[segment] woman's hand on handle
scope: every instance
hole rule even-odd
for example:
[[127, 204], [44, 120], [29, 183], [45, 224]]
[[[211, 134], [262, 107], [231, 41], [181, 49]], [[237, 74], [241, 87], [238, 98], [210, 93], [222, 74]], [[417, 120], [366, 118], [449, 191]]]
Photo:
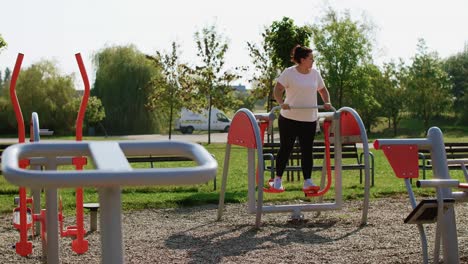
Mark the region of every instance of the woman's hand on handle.
[[332, 107], [331, 103], [324, 103], [323, 107], [325, 111], [326, 110], [330, 110]]
[[283, 104], [280, 104], [281, 109], [286, 110], [288, 110], [292, 108], [288, 105], [290, 104], [281, 103]]

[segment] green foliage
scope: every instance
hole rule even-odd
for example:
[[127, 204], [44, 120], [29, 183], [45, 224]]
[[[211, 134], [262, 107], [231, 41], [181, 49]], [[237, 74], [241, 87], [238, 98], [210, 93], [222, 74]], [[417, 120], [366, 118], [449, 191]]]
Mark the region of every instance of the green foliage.
[[[105, 110], [100, 99], [94, 96], [90, 96], [88, 99], [85, 115], [84, 119], [87, 124], [92, 126], [95, 125], [100, 122], [105, 118]], [[73, 109], [77, 111], [80, 107], [81, 102], [82, 98], [78, 97], [74, 98], [69, 106]]]
[[267, 102], [266, 108], [268, 112], [272, 108], [273, 90], [276, 83], [276, 79], [280, 70], [273, 62], [273, 49], [265, 40], [269, 29], [265, 29], [265, 32], [261, 34], [263, 39], [260, 47], [253, 43], [247, 42], [247, 46], [249, 51], [249, 56], [250, 56], [255, 67], [255, 72], [252, 80], [253, 84], [251, 95], [255, 100], [263, 100]]
[[402, 62], [401, 61], [398, 69], [394, 62], [384, 64], [382, 74], [377, 78], [375, 86], [375, 92], [379, 95], [378, 98], [381, 105], [381, 111], [379, 111], [379, 115], [387, 118], [388, 128], [393, 128], [393, 136], [397, 136], [398, 125], [402, 118], [402, 114], [406, 105], [406, 92], [405, 88], [402, 84], [404, 79], [403, 75], [406, 71]]
[[451, 92], [454, 98], [454, 107], [453, 109], [460, 121], [465, 123], [468, 122], [468, 44], [467, 44], [464, 51], [452, 56], [446, 59], [444, 63], [444, 69], [448, 74], [453, 84]]
[[[198, 76], [197, 80], [196, 90], [200, 104], [191, 110], [199, 111], [207, 108], [210, 112], [213, 106], [224, 111], [230, 109], [236, 109], [242, 103], [234, 97], [235, 90], [230, 83], [240, 78], [238, 74], [230, 70], [224, 70], [225, 59], [225, 55], [228, 49], [228, 41], [223, 35], [219, 33], [214, 25], [208, 27], [204, 27], [202, 30], [195, 33], [195, 39], [197, 47], [197, 55], [201, 60], [201, 64], [196, 67], [195, 72]], [[211, 143], [211, 115], [208, 115], [208, 143]]]
[[[16, 87], [16, 93], [19, 100], [25, 123], [25, 127], [28, 129], [32, 112], [37, 112], [40, 119], [40, 127], [54, 130], [56, 134], [68, 134], [73, 132], [75, 123], [77, 110], [70, 106], [76, 94], [73, 83], [73, 77], [60, 75], [59, 70], [53, 62], [47, 61], [41, 61], [20, 72]], [[4, 108], [5, 114], [0, 116], [3, 119], [1, 123], [5, 122], [5, 130], [16, 132], [17, 126], [14, 112], [10, 100], [9, 89], [3, 89], [0, 104], [0, 108]]]
[[284, 16], [281, 21], [274, 21], [268, 29], [263, 33], [264, 41], [267, 47], [272, 49], [272, 52], [268, 54], [273, 64], [278, 68], [283, 69], [293, 65], [291, 58], [291, 50], [297, 45], [309, 46], [309, 39], [311, 35], [311, 32], [309, 28], [305, 26], [301, 27], [294, 25], [294, 20]]
[[239, 105], [239, 109], [242, 108], [246, 108], [252, 111], [253, 111], [255, 107], [255, 103], [257, 102], [257, 98], [254, 96], [253, 95], [255, 90], [248, 90], [244, 92], [238, 91], [235, 92], [235, 96], [236, 100], [240, 101], [242, 103]]
[[[349, 13], [345, 12], [341, 18], [334, 10], [329, 9], [320, 23], [311, 27], [313, 34], [313, 41], [317, 53], [316, 57], [317, 65], [320, 70], [330, 92], [331, 100], [332, 104], [338, 108], [344, 106], [359, 107], [356, 103], [360, 100], [352, 97], [358, 94], [359, 87], [355, 86], [363, 81], [358, 78], [368, 78], [362, 74], [366, 72], [359, 68], [369, 64], [371, 56], [372, 46], [370, 40], [371, 26], [357, 21], [353, 21]], [[373, 104], [373, 98], [368, 101]], [[361, 107], [367, 108], [366, 105]]]
[[0, 52], [3, 48], [7, 47], [7, 43], [3, 38], [1, 34], [0, 35]]
[[374, 64], [367, 64], [362, 66], [357, 66], [353, 72], [354, 74], [354, 78], [350, 80], [350, 87], [355, 88], [350, 91], [350, 98], [347, 100], [359, 114], [365, 125], [369, 134], [372, 125], [376, 123], [378, 119], [381, 106], [377, 99], [378, 95], [377, 93], [378, 81], [381, 76], [380, 70]]
[[414, 103], [408, 104], [408, 109], [417, 117], [421, 118], [424, 122], [426, 129], [430, 126], [430, 120], [450, 109], [452, 104], [452, 99], [450, 95], [451, 83], [447, 73], [443, 70], [441, 61], [438, 57], [437, 53], [429, 53], [424, 40], [420, 38], [418, 45], [418, 52], [413, 59], [413, 63], [409, 68], [408, 75], [408, 79], [406, 84], [407, 88], [407, 93], [409, 100]]
[[197, 104], [196, 98], [199, 96], [195, 92], [195, 85], [196, 81], [194, 71], [179, 61], [179, 45], [173, 41], [171, 52], [168, 53], [156, 52], [156, 56], [147, 55], [146, 57], [150, 60], [157, 69], [161, 69], [163, 75], [158, 75], [154, 76], [150, 83], [151, 91], [148, 100], [147, 107], [151, 110], [157, 110], [160, 115], [161, 120], [168, 121], [167, 126], [169, 131], [169, 135], [171, 134], [172, 122], [174, 114], [179, 115], [181, 107], [194, 108]]
[[222, 110], [235, 109], [240, 104], [234, 97], [235, 90], [231, 85], [232, 82], [240, 77], [233, 70], [224, 70], [225, 56], [228, 49], [228, 41], [223, 34], [219, 33], [215, 25], [204, 27], [201, 31], [197, 31], [194, 36], [197, 48], [197, 56], [201, 59], [201, 63], [195, 69], [196, 74], [199, 76], [197, 88], [197, 91], [200, 96], [201, 103], [197, 110], [205, 109], [212, 106]]
[[94, 59], [96, 67], [96, 79], [91, 94], [100, 99], [105, 109], [105, 118], [103, 123], [107, 130], [112, 134], [129, 134], [158, 133], [160, 129], [159, 115], [151, 111], [146, 107], [151, 90], [149, 84], [154, 77], [160, 74], [160, 70], [152, 65], [151, 61], [147, 60], [144, 54], [140, 52], [133, 46], [116, 46], [103, 49], [97, 53]]

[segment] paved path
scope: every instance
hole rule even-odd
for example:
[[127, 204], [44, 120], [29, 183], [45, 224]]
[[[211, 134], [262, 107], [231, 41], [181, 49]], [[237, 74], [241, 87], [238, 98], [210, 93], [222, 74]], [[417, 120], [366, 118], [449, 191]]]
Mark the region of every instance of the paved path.
[[[107, 138], [107, 140], [118, 140], [122, 139], [137, 140], [169, 140], [168, 135], [149, 134], [147, 135], [140, 135], [118, 136], [112, 136]], [[177, 140], [193, 142], [208, 142], [208, 134], [190, 134], [192, 135], [184, 134], [176, 134], [171, 137], [172, 140]], [[225, 143], [227, 139], [227, 133], [211, 133], [211, 143]], [[15, 138], [0, 138], [0, 144], [11, 143], [17, 143], [19, 139]], [[41, 141], [53, 141], [55, 142], [64, 141], [66, 140], [49, 139], [46, 137], [41, 137]]]

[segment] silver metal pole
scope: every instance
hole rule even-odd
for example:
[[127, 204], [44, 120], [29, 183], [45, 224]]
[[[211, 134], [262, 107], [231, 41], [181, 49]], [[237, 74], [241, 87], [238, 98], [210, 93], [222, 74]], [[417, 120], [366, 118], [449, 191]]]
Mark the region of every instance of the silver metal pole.
[[[442, 231], [443, 250], [444, 262], [449, 263], [459, 263], [458, 242], [455, 217], [455, 212], [453, 207], [449, 207], [445, 213], [443, 219], [442, 228], [441, 233]], [[450, 179], [448, 168], [446, 161], [446, 153], [441, 130], [436, 127], [431, 127], [428, 132], [428, 140], [432, 143], [431, 158], [433, 165], [433, 174], [436, 178], [443, 179]], [[443, 199], [446, 198], [452, 198], [451, 189], [446, 187], [444, 188], [440, 188], [440, 193]]]
[[226, 146], [224, 163], [222, 179], [221, 188], [220, 192], [218, 209], [217, 218], [218, 221], [221, 220], [224, 208], [225, 196], [226, 189], [227, 183], [227, 176], [229, 168], [230, 155], [231, 149], [231, 144], [227, 144]]
[[247, 151], [247, 157], [248, 165], [247, 169], [248, 179], [248, 208], [249, 212], [253, 212], [252, 213], [256, 211], [256, 193], [255, 188], [256, 184], [255, 169], [255, 155], [253, 151], [253, 149], [248, 148]]
[[112, 187], [108, 188], [99, 188], [99, 200], [101, 208], [100, 217], [101, 242], [102, 246], [101, 250], [102, 254], [102, 263], [107, 264], [115, 264], [124, 263], [123, 254], [122, 226], [121, 221], [121, 192], [120, 187]]
[[[45, 221], [46, 231], [46, 235], [45, 233], [47, 263], [55, 264], [59, 264], [59, 237], [58, 228], [59, 230], [58, 221], [58, 209], [57, 188], [52, 187], [45, 189], [46, 199], [46, 217]], [[47, 159], [46, 170], [56, 170], [57, 168], [56, 162], [55, 158], [51, 157]]]

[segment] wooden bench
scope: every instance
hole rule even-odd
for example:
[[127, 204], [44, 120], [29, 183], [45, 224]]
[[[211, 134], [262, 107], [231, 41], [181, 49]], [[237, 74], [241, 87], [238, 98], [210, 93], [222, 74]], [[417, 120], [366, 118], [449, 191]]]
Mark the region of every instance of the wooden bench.
[[[468, 142], [445, 142], [445, 148], [447, 156], [447, 159], [450, 163], [450, 160], [463, 159], [468, 159]], [[420, 162], [419, 169], [422, 170], [423, 179], [426, 179], [426, 170], [432, 170], [432, 165], [431, 158], [429, 150], [424, 150], [420, 149], [418, 154]], [[449, 170], [462, 169], [462, 166], [458, 164], [448, 164]]]
[[[362, 185], [363, 171], [365, 167], [363, 158], [364, 152], [359, 153], [356, 143], [347, 143], [342, 145], [342, 170], [360, 170], [360, 182]], [[288, 164], [285, 169], [287, 180], [294, 181], [294, 174], [297, 174], [297, 180], [300, 180], [300, 175], [302, 171], [301, 166], [301, 151], [297, 141], [289, 158]], [[281, 143], [274, 143], [264, 143], [263, 149], [265, 164], [268, 164], [269, 160], [275, 159]], [[323, 141], [314, 141], [313, 150], [313, 156], [314, 160], [324, 160], [325, 154], [325, 145]], [[372, 153], [370, 153], [371, 186], [374, 186], [374, 157]], [[275, 170], [274, 166], [265, 166], [265, 170], [271, 172], [272, 177], [274, 177]], [[314, 164], [312, 171], [321, 171], [323, 166]], [[330, 158], [334, 160], [334, 147], [333, 144], [330, 148]], [[334, 169], [333, 163], [331, 168]], [[274, 162], [269, 163], [273, 164]]]

